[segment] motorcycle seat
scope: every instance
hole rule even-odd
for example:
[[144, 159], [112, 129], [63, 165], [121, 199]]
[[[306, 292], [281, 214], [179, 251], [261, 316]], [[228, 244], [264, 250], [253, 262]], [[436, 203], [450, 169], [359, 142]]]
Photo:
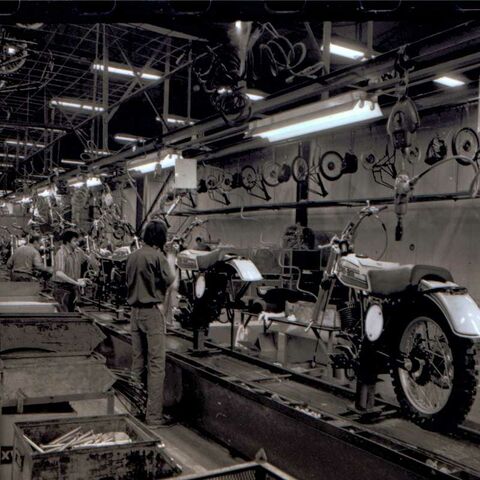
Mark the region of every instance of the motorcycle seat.
[[179, 268], [191, 270], [198, 270], [202, 271], [207, 269], [224, 258], [224, 253], [219, 249], [211, 251], [203, 251], [190, 249], [180, 252], [177, 256], [177, 264]]
[[411, 287], [417, 287], [422, 279], [442, 281], [453, 281], [452, 275], [448, 270], [441, 267], [422, 265], [405, 265], [385, 270], [379, 269], [372, 269], [367, 273], [372, 294], [380, 296], [386, 296], [401, 293]]

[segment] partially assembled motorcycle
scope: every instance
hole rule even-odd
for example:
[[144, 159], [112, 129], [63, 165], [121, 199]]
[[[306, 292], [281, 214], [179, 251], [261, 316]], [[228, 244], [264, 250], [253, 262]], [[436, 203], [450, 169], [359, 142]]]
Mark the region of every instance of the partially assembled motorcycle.
[[[174, 311], [174, 317], [183, 328], [193, 331], [193, 349], [199, 351], [204, 350], [204, 342], [210, 325], [213, 321], [218, 320], [225, 314], [228, 321], [233, 321], [235, 310], [249, 308], [243, 299], [251, 283], [263, 280], [262, 276], [253, 262], [234, 254], [230, 254], [220, 248], [209, 251], [203, 251], [192, 249], [185, 249], [179, 252], [176, 257], [176, 263], [180, 273], [180, 279], [178, 289], [178, 305]], [[178, 240], [180, 246], [184, 245], [183, 238], [190, 233], [193, 228], [204, 222], [196, 220]]]
[[454, 283], [450, 272], [444, 268], [422, 265], [402, 265], [397, 263], [377, 261], [354, 253], [354, 242], [357, 230], [365, 218], [377, 216], [382, 209], [369, 205], [361, 210], [358, 217], [347, 225], [340, 236], [334, 236], [329, 244], [322, 247], [330, 249], [328, 262], [313, 314], [312, 325], [332, 331], [332, 325], [325, 327], [327, 309], [334, 307], [338, 313], [339, 325], [335, 326], [336, 346], [328, 351], [328, 358], [334, 368], [341, 369], [357, 382], [357, 409], [367, 410], [371, 407], [378, 375], [390, 372], [395, 392], [402, 411], [408, 418], [425, 428], [448, 431], [462, 423], [473, 404], [477, 386], [475, 344], [480, 337], [480, 309], [465, 288]]

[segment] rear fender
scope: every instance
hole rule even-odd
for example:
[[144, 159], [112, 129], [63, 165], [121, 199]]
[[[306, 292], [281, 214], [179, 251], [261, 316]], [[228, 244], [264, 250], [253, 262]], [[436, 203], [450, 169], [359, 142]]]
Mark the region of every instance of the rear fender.
[[252, 282], [261, 281], [264, 279], [256, 266], [251, 260], [239, 258], [234, 258], [224, 262], [233, 267], [236, 272], [241, 280], [247, 282]]
[[451, 282], [444, 282], [429, 280], [422, 280], [419, 285], [419, 293], [432, 302], [441, 310], [448, 322], [454, 334], [460, 337], [473, 339], [480, 338], [480, 308], [466, 290]]

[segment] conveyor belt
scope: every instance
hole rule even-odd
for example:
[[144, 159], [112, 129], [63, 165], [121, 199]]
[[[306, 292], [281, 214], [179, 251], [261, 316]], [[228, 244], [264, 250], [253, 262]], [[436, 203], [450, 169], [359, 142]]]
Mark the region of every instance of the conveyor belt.
[[[183, 372], [184, 394], [196, 408], [190, 419], [196, 425], [246, 455], [253, 454], [248, 449], [250, 445], [269, 447], [270, 461], [289, 473], [305, 479], [316, 478], [342, 478], [341, 475], [354, 475], [358, 478], [431, 478], [480, 479], [480, 428], [474, 424], [461, 428], [457, 436], [453, 437], [423, 430], [400, 416], [396, 406], [381, 401], [383, 414], [376, 422], [366, 425], [358, 421], [348, 408], [353, 396], [352, 391], [303, 374], [294, 372], [216, 345], [214, 353], [200, 358], [189, 353], [190, 340], [188, 333], [174, 332], [175, 352], [169, 352], [168, 362]], [[324, 474], [316, 476], [311, 465], [318, 467]]]

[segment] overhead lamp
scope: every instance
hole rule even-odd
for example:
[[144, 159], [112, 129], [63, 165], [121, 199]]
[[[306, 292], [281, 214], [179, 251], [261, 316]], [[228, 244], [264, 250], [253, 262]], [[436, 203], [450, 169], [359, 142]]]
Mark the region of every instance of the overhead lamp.
[[[128, 66], [110, 62], [107, 66], [107, 71], [109, 74], [126, 77], [135, 77], [135, 73], [133, 69]], [[155, 70], [149, 69], [143, 70], [139, 69], [135, 71], [140, 77], [141, 79], [146, 80], [156, 81], [161, 79], [162, 77], [159, 72]], [[105, 65], [101, 62], [94, 62], [91, 69], [96, 70], [103, 72], [105, 71]]]
[[149, 154], [142, 158], [136, 159], [130, 162], [128, 166], [128, 170], [144, 174], [153, 172], [159, 167], [163, 169], [172, 168], [175, 166], [177, 160], [181, 157], [181, 153], [167, 152], [154, 152]]
[[38, 196], [46, 198], [45, 197], [53, 196], [54, 195], [54, 191], [51, 189], [49, 188], [45, 188], [38, 191]]
[[465, 83], [465, 82], [456, 78], [455, 78], [448, 76], [440, 76], [442, 77], [435, 78], [434, 81], [435, 82], [442, 85], [453, 88], [454, 87], [458, 87], [466, 84]]
[[124, 143], [143, 143], [145, 142], [145, 138], [138, 136], [127, 134], [116, 134], [115, 133], [114, 138], [117, 142]]
[[20, 155], [5, 153], [0, 153], [0, 157], [5, 158], [20, 159], [24, 159], [25, 157], [24, 155]]
[[335, 43], [331, 42], [330, 45], [330, 52], [331, 54], [354, 60], [359, 60], [365, 57], [365, 51], [360, 50]]
[[71, 187], [75, 188], [79, 188], [85, 185], [90, 188], [91, 187], [100, 186], [102, 183], [100, 178], [96, 177], [90, 177], [86, 179], [86, 181], [75, 179], [73, 179], [68, 182]]
[[266, 94], [265, 93], [255, 89], [247, 89], [246, 92], [246, 96], [252, 101], [256, 101], [263, 100], [266, 96]]
[[40, 143], [34, 142], [24, 141], [13, 139], [6, 139], [3, 143], [10, 145], [15, 145], [40, 148], [45, 148], [45, 145]]
[[9, 163], [0, 162], [0, 168], [12, 168], [13, 166], [13, 164]]
[[79, 110], [90, 112], [92, 111], [97, 112], [102, 112], [105, 110], [104, 107], [97, 105], [94, 103], [83, 100], [71, 99], [58, 98], [50, 100], [50, 107], [60, 107], [68, 109]]
[[101, 149], [85, 149], [84, 152], [91, 155], [102, 156], [108, 156], [112, 154], [110, 151]]
[[[175, 115], [174, 115], [169, 114], [165, 119], [166, 122], [175, 125], [192, 125], [194, 124], [194, 120], [188, 120], [187, 118]], [[161, 117], [157, 116], [155, 121], [161, 121]]]
[[285, 111], [254, 122], [249, 123], [249, 131], [251, 135], [267, 139], [272, 142], [315, 133], [358, 123], [377, 119], [383, 116], [381, 109], [377, 102], [367, 99], [365, 93], [356, 91]]
[[86, 163], [86, 162], [82, 160], [72, 159], [61, 159], [61, 163], [63, 164], [74, 165], [85, 165]]

